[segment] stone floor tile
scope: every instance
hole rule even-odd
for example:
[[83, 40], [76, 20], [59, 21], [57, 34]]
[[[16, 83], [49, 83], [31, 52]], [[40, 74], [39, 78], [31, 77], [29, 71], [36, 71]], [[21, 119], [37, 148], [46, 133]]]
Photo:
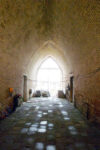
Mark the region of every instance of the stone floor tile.
[[0, 150], [52, 150], [100, 150], [100, 132], [95, 126], [91, 126], [84, 118], [76, 108], [66, 100], [65, 99], [53, 98], [32, 98], [28, 102], [22, 103], [24, 104], [20, 107], [11, 115], [6, 119], [1, 122], [0, 123]]

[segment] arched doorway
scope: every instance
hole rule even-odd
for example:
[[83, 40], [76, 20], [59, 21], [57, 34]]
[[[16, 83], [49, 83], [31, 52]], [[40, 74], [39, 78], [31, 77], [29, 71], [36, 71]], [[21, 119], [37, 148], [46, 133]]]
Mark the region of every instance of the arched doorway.
[[62, 90], [62, 72], [60, 68], [53, 58], [52, 57], [48, 57], [45, 61], [43, 61], [38, 70], [37, 75], [37, 87], [36, 89], [38, 90], [49, 91], [51, 96], [55, 96], [57, 95], [57, 91], [60, 90]]

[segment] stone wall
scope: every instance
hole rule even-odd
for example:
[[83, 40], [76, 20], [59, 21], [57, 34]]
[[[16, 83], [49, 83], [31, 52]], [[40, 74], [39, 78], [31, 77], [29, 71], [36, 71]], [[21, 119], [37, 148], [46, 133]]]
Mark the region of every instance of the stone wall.
[[[99, 92], [100, 86], [100, 68], [97, 69], [90, 73], [82, 76], [81, 74], [81, 76], [77, 76], [75, 79], [75, 97], [76, 105], [90, 121], [96, 122], [100, 122], [100, 98], [99, 100], [100, 96], [100, 90]], [[95, 82], [96, 81], [98, 82]]]
[[[0, 104], [1, 102], [5, 108], [8, 104], [8, 98], [9, 96], [8, 91], [9, 87], [14, 88], [15, 93], [21, 93], [23, 96], [23, 75], [27, 75], [32, 80], [32, 69], [35, 70], [35, 66], [36, 62], [40, 61], [39, 57], [44, 58], [45, 54], [50, 54], [50, 49], [43, 50], [44, 46], [47, 41], [52, 41], [50, 42], [57, 46], [49, 46], [52, 48], [57, 50], [52, 50], [52, 54], [62, 61], [64, 66], [63, 69], [65, 73], [64, 76], [67, 80], [67, 76], [72, 73], [74, 77], [75, 98], [77, 107], [86, 115], [90, 121], [100, 122], [100, 96], [99, 92], [100, 86], [100, 74], [99, 70], [100, 66], [100, 1], [98, 0], [66, 0], [24, 0], [24, 2], [20, 0], [9, 1], [7, 0], [0, 0]], [[87, 116], [87, 108], [89, 106], [89, 111]]]

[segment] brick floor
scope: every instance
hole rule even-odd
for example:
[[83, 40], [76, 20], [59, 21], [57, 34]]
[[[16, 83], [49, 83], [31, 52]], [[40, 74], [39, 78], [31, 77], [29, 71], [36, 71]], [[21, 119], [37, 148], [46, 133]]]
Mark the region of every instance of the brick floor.
[[11, 115], [0, 123], [0, 150], [100, 150], [100, 131], [93, 126], [91, 126], [74, 106], [64, 99], [52, 98], [32, 98], [31, 100], [25, 103], [20, 107]]

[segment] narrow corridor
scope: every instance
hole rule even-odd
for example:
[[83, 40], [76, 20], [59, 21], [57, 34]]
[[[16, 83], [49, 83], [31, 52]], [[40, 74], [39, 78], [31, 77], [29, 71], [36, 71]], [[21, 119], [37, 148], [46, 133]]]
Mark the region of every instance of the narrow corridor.
[[94, 127], [89, 125], [87, 122], [80, 113], [74, 106], [64, 99], [52, 98], [32, 98], [31, 100], [25, 103], [20, 107], [16, 110], [16, 112], [11, 115], [6, 119], [0, 123], [0, 150], [52, 150], [100, 150], [100, 134], [98, 130]]

